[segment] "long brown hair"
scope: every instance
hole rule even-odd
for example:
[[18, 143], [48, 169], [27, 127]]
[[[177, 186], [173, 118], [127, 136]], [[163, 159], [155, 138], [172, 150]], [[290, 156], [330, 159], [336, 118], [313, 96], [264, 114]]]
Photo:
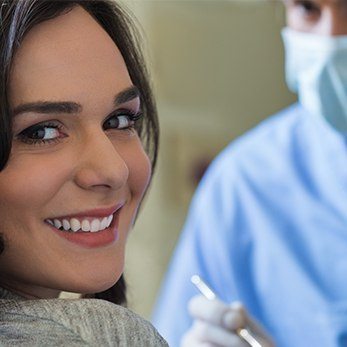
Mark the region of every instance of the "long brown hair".
[[[141, 96], [142, 111], [144, 116], [142, 121], [138, 124], [136, 129], [151, 160], [153, 172], [156, 163], [159, 135], [157, 112], [149, 81], [148, 74], [141, 51], [141, 39], [132, 19], [115, 1], [107, 0], [75, 0], [68, 1], [58, 0], [54, 1], [40, 0], [0, 0], [0, 136], [0, 170], [4, 169], [10, 157], [12, 141], [12, 122], [7, 93], [9, 77], [14, 56], [23, 39], [30, 29], [42, 22], [56, 17], [71, 10], [74, 6], [81, 6], [92, 15], [114, 41], [124, 58], [128, 71], [134, 85], [139, 89]], [[118, 282], [111, 288], [101, 293], [91, 294], [85, 297], [101, 298], [119, 304], [126, 304], [126, 285], [122, 274]], [[0, 254], [6, 250], [6, 240], [0, 237]]]

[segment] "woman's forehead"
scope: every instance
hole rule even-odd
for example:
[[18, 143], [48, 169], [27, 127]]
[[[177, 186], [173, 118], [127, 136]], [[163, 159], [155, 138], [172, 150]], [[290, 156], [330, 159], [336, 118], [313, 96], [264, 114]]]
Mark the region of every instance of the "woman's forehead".
[[[70, 94], [82, 87], [86, 88], [96, 86], [100, 84], [114, 84], [114, 88], [125, 89], [131, 82], [123, 58], [116, 45], [100, 25], [81, 7], [75, 7], [69, 12], [53, 19], [43, 22], [32, 29], [25, 37], [15, 57], [10, 78], [10, 100], [12, 105], [24, 101], [28, 102], [27, 98], [42, 99], [42, 93], [48, 97], [50, 92], [54, 98], [54, 92], [64, 92], [60, 89], [66, 89], [66, 93]], [[118, 90], [112, 90], [113, 94]]]
[[60, 49], [66, 55], [77, 53], [80, 50], [86, 49], [89, 51], [94, 51], [101, 48], [103, 52], [105, 48], [116, 50], [115, 44], [109, 36], [90, 14], [81, 7], [77, 6], [68, 12], [50, 20], [47, 20], [37, 25], [27, 33], [18, 51], [18, 57], [27, 50], [35, 51], [38, 50], [41, 54], [45, 51], [53, 49], [58, 53]]

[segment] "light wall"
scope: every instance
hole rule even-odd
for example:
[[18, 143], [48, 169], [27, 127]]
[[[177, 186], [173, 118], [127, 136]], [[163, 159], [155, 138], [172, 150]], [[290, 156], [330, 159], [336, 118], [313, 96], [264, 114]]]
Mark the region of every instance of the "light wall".
[[130, 307], [144, 316], [149, 317], [161, 280], [183, 224], [195, 185], [192, 175], [202, 163], [214, 156], [230, 141], [278, 110], [294, 101], [294, 97], [287, 91], [283, 77], [283, 54], [280, 31], [284, 24], [283, 8], [278, 1], [257, 0], [221, 1], [217, 0], [173, 1], [127, 0], [127, 4], [137, 16], [146, 33], [148, 53], [158, 103], [161, 126], [161, 142], [159, 163], [149, 195], [128, 243], [126, 269]]

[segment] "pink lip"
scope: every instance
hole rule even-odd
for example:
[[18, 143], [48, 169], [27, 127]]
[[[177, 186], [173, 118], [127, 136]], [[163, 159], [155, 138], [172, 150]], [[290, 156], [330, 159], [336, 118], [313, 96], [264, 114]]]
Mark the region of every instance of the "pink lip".
[[121, 207], [123, 207], [125, 203], [121, 203], [114, 206], [105, 208], [101, 208], [90, 210], [85, 211], [74, 214], [72, 214], [61, 216], [56, 216], [51, 218], [47, 218], [52, 220], [55, 219], [69, 219], [73, 218], [94, 217], [106, 217], [111, 215], [118, 211]]
[[85, 248], [94, 248], [103, 247], [111, 244], [117, 241], [119, 234], [118, 230], [120, 210], [124, 205], [124, 203], [111, 208], [103, 208], [86, 211], [85, 212], [71, 215], [67, 215], [63, 217], [54, 217], [59, 219], [63, 218], [84, 217], [105, 217], [114, 214], [112, 222], [109, 227], [101, 231], [92, 233], [93, 232], [85, 232], [81, 231], [77, 232], [70, 232], [62, 231], [47, 223], [48, 226], [59, 236], [69, 241]]

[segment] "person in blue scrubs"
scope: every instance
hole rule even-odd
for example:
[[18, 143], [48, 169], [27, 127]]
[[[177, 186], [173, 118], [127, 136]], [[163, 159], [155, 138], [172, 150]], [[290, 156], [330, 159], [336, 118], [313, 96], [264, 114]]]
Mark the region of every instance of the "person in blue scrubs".
[[[172, 347], [179, 346], [184, 335], [190, 337], [190, 346], [242, 346], [242, 342], [234, 333], [233, 329], [212, 318], [214, 307], [198, 312], [193, 298], [198, 292], [190, 282], [191, 275], [198, 274], [213, 288], [227, 310], [235, 313], [230, 303], [238, 300], [251, 317], [262, 326], [278, 347], [300, 347], [319, 346], [326, 347], [347, 346], [347, 0], [286, 0], [285, 4], [287, 13], [287, 26], [282, 32], [286, 56], [286, 77], [289, 87], [298, 94], [299, 102], [265, 121], [231, 144], [216, 158], [203, 179], [192, 202], [190, 212], [167, 274], [154, 314], [154, 324]], [[214, 340], [212, 332], [216, 328], [235, 336], [234, 342]], [[204, 328], [195, 329], [202, 322]], [[191, 315], [187, 309], [189, 301]]]

